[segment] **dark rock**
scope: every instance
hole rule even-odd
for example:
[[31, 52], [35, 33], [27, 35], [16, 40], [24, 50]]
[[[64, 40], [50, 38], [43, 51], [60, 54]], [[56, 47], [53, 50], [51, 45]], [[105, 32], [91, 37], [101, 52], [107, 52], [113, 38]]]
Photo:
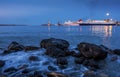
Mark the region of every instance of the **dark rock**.
[[83, 62], [84, 67], [85, 66], [88, 66], [89, 64], [89, 60], [85, 59]]
[[67, 59], [64, 57], [61, 57], [57, 58], [57, 64], [60, 65], [67, 65], [68, 63]]
[[0, 77], [8, 77], [5, 75], [0, 75]]
[[47, 48], [45, 54], [50, 56], [53, 57], [57, 57], [55, 58], [59, 57], [63, 57], [66, 56], [66, 52], [65, 52], [62, 50], [54, 46], [51, 46]]
[[48, 69], [51, 71], [56, 71], [57, 69], [56, 68], [52, 66], [48, 66]]
[[83, 55], [79, 52], [80, 53], [75, 53], [71, 55], [74, 57], [81, 58]]
[[18, 71], [15, 67], [11, 67], [4, 70], [5, 73], [10, 72], [14, 72]]
[[117, 49], [113, 50], [114, 54], [119, 55], [120, 55], [120, 49]]
[[42, 76], [40, 71], [35, 71], [34, 73], [34, 77], [44, 77]]
[[22, 65], [21, 65], [17, 68], [20, 69], [24, 69], [28, 67], [28, 65], [26, 64]]
[[99, 65], [98, 64], [95, 60], [91, 59], [87, 60], [89, 59], [87, 59], [83, 61], [83, 65], [88, 67], [88, 68], [92, 70], [93, 69], [94, 70], [99, 69]]
[[85, 59], [86, 58], [82, 57], [80, 58], [75, 58], [75, 63], [78, 64], [82, 64]]
[[90, 59], [91, 58], [98, 60], [101, 60], [106, 58], [107, 56], [107, 52], [104, 51], [101, 47], [94, 44], [86, 43], [83, 42], [79, 44], [78, 47], [79, 50], [83, 56]]
[[43, 77], [40, 71], [35, 71], [34, 73], [26, 77]]
[[11, 43], [8, 47], [8, 49], [3, 52], [3, 54], [12, 53], [10, 52], [15, 52], [19, 51], [24, 50], [24, 46], [14, 41], [14, 42]]
[[47, 48], [50, 46], [54, 46], [63, 50], [67, 49], [69, 46], [69, 42], [66, 42], [68, 41], [61, 39], [52, 38], [48, 39], [45, 39], [41, 41], [40, 45], [41, 47], [46, 49]]
[[97, 77], [94, 71], [86, 71], [85, 70], [84, 75], [83, 77]]
[[27, 74], [28, 73], [32, 71], [29, 69], [25, 69], [21, 72], [24, 74]]
[[1, 60], [0, 61], [0, 67], [3, 67], [5, 65], [5, 61]]
[[48, 72], [47, 77], [69, 77], [67, 76], [59, 73], [53, 72], [49, 73]]
[[94, 60], [92, 58], [90, 61], [89, 59], [88, 66], [89, 66], [95, 69], [99, 69], [98, 63]]
[[111, 61], [115, 61], [119, 58], [116, 56], [112, 56], [111, 59]]
[[25, 49], [25, 51], [29, 51], [41, 49], [39, 47], [31, 46], [26, 46]]
[[29, 61], [39, 61], [39, 58], [36, 56], [30, 56], [29, 59]]

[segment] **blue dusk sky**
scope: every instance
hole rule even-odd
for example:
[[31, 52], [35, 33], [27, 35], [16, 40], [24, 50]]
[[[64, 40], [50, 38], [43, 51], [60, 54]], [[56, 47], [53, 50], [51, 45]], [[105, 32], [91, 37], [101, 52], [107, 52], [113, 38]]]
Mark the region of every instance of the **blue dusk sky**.
[[[39, 25], [43, 23], [47, 23], [49, 19], [51, 22], [52, 23], [57, 23], [58, 21], [62, 23], [64, 23], [65, 20], [70, 20], [75, 21], [81, 19], [85, 20], [88, 19], [101, 19], [112, 18], [116, 20], [120, 20], [120, 0], [0, 0], [0, 23], [3, 24], [20, 24], [35, 25]], [[108, 16], [106, 16], [106, 12], [107, 13], [111, 14]]]

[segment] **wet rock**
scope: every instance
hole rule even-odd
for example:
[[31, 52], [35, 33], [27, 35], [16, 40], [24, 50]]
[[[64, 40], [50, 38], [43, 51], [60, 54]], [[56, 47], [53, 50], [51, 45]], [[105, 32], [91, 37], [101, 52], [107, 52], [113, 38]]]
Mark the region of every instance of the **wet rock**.
[[82, 55], [79, 51], [79, 53], [76, 53], [72, 54], [73, 57], [80, 58], [82, 57]]
[[113, 51], [107, 47], [103, 45], [100, 45], [101, 48], [105, 51], [109, 53], [111, 53]]
[[15, 42], [13, 42], [8, 46], [8, 50], [10, 50], [19, 51], [24, 50], [24, 46], [14, 41]]
[[58, 57], [62, 57], [66, 56], [66, 52], [65, 52], [62, 50], [54, 46], [51, 46], [47, 48], [45, 54], [50, 56], [53, 57], [57, 58]]
[[115, 61], [119, 58], [116, 56], [112, 56], [111, 59], [111, 61]]
[[25, 51], [31, 51], [41, 49], [39, 47], [31, 46], [26, 46], [25, 49]]
[[97, 77], [94, 71], [86, 71], [85, 70], [84, 75], [83, 77]]
[[5, 65], [5, 61], [1, 60], [0, 61], [0, 68], [4, 66]]
[[84, 62], [85, 58], [83, 57], [79, 57], [81, 58], [75, 58], [75, 63], [78, 64], [82, 64]]
[[48, 69], [51, 71], [56, 71], [57, 69], [56, 68], [52, 66], [48, 66]]
[[94, 70], [95, 69], [99, 69], [99, 65], [98, 64], [95, 60], [91, 59], [90, 61], [89, 59], [88, 66], [92, 67], [90, 68]]
[[7, 47], [9, 48], [2, 53], [5, 54], [6, 54], [14, 52], [20, 51], [24, 50], [24, 46], [14, 41]]
[[22, 65], [21, 65], [17, 68], [20, 69], [24, 69], [28, 67], [28, 65], [26, 64]]
[[57, 64], [60, 65], [67, 65], [68, 63], [67, 59], [64, 57], [61, 57], [57, 58]]
[[27, 74], [28, 73], [32, 71], [29, 69], [25, 69], [21, 72], [24, 74]]
[[34, 73], [34, 77], [44, 77], [42, 76], [40, 71], [35, 71]]
[[18, 71], [15, 67], [11, 67], [6, 69], [5, 68], [4, 73], [10, 72], [14, 72]]
[[8, 77], [5, 75], [0, 75], [0, 77]]
[[48, 72], [47, 77], [69, 77], [67, 76], [59, 73], [53, 72], [49, 73]]
[[54, 46], [63, 50], [67, 49], [69, 46], [69, 42], [65, 40], [61, 39], [51, 38], [49, 39], [45, 39], [41, 41], [40, 45], [41, 47], [46, 49], [47, 48], [50, 46]]
[[119, 55], [120, 55], [120, 49], [117, 49], [113, 50], [114, 54]]
[[107, 52], [104, 51], [101, 47], [94, 44], [92, 44], [83, 42], [79, 44], [78, 43], [78, 48], [82, 55], [87, 58], [91, 59], [92, 57], [92, 59], [101, 60], [106, 58], [107, 56]]
[[39, 61], [39, 58], [36, 56], [30, 56], [29, 59], [29, 61]]
[[97, 75], [96, 73], [97, 77], [110, 77], [106, 74], [102, 73], [98, 74]]

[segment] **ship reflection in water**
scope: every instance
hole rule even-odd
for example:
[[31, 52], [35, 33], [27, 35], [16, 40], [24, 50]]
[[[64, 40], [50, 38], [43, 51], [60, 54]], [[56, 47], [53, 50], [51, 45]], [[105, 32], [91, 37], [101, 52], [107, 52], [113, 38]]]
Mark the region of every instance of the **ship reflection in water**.
[[103, 37], [111, 37], [112, 35], [112, 28], [113, 30], [112, 25], [108, 26], [91, 26], [91, 30], [93, 34], [94, 33], [99, 35], [100, 34], [101, 36], [101, 33]]

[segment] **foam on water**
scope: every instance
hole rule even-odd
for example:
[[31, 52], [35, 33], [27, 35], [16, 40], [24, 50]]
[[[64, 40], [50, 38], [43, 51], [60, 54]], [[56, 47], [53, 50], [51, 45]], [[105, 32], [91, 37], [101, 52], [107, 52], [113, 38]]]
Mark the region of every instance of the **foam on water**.
[[[22, 65], [28, 65], [28, 66], [27, 68], [36, 70], [48, 72], [53, 72], [49, 70], [48, 67], [48, 66], [52, 66], [56, 68], [57, 70], [54, 72], [59, 72], [64, 73], [70, 75], [72, 76], [70, 77], [74, 77], [76, 74], [76, 77], [80, 77], [82, 75], [83, 71], [87, 70], [88, 69], [83, 66], [79, 65], [78, 65], [74, 63], [74, 59], [73, 57], [69, 57], [67, 58], [69, 63], [68, 62], [67, 68], [62, 69], [60, 68], [59, 67], [55, 62], [57, 60], [54, 58], [52, 58], [44, 54], [45, 50], [43, 49], [41, 49], [37, 51], [31, 51], [27, 52], [23, 51], [19, 51], [14, 53], [11, 53], [6, 55], [0, 56], [0, 59], [5, 61], [6, 63], [4, 67], [2, 67], [2, 71], [3, 71], [8, 68], [10, 67], [14, 67], [17, 68]], [[38, 57], [39, 59], [39, 61], [29, 61], [28, 57], [29, 58], [30, 56], [34, 56], [33, 55]], [[20, 74], [23, 69], [21, 70], [20, 70], [14, 73], [8, 75], [11, 77], [12, 76], [16, 76], [14, 75]]]

